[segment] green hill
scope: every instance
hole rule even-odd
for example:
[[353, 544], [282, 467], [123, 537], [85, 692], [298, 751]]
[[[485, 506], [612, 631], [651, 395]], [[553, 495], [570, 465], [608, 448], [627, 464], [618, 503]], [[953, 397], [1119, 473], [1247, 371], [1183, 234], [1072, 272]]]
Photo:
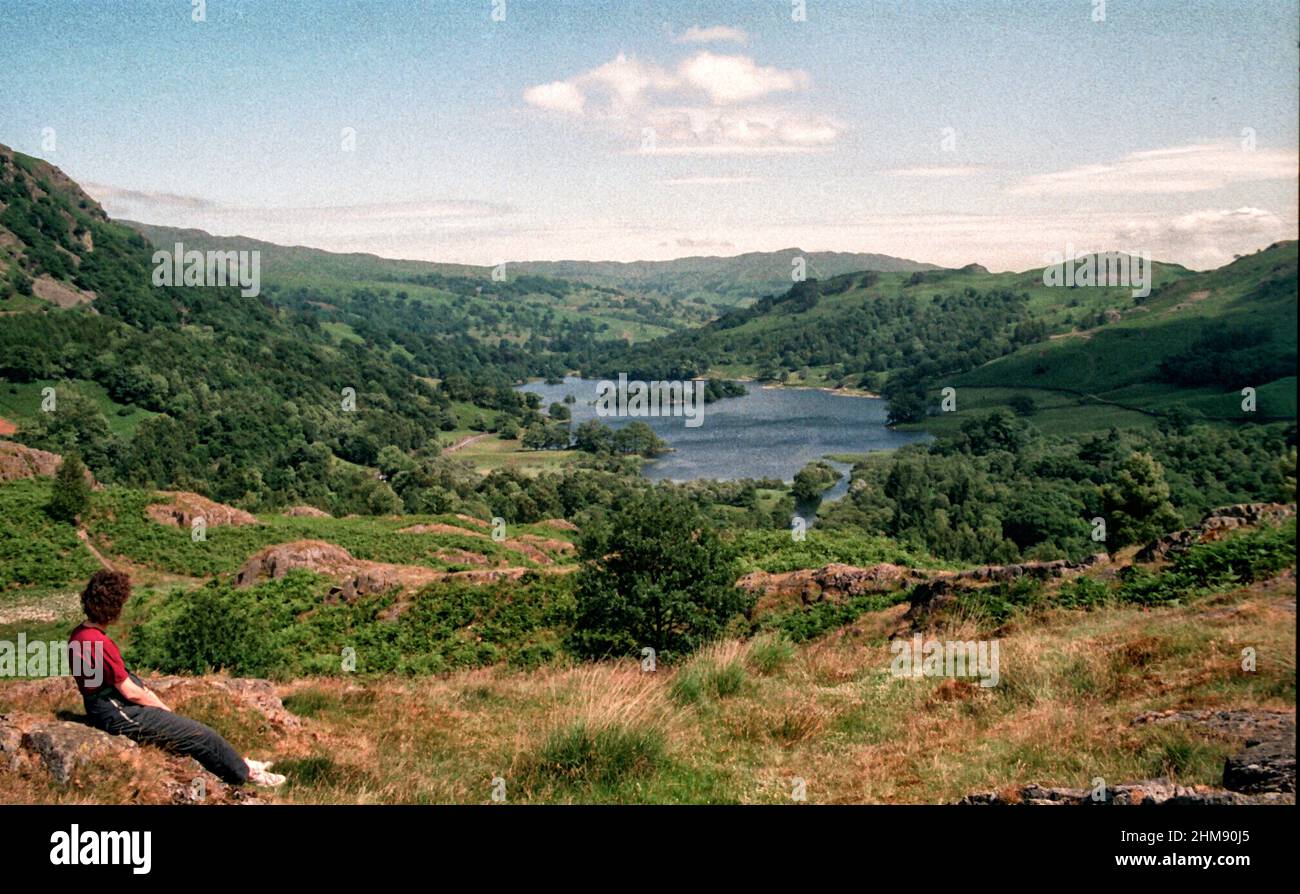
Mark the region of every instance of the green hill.
[[873, 253], [807, 252], [797, 247], [770, 252], [753, 252], [729, 257], [697, 256], [664, 261], [598, 262], [583, 261], [523, 262], [517, 266], [532, 273], [575, 280], [669, 298], [692, 299], [719, 306], [745, 306], [763, 295], [784, 290], [790, 284], [794, 261], [801, 259], [808, 278], [827, 278], [858, 271], [909, 272], [941, 269], [934, 265]]
[[[305, 295], [288, 301], [242, 295], [237, 287], [154, 286], [152, 247], [139, 233], [109, 220], [100, 207], [55, 167], [0, 146], [0, 359], [0, 404], [28, 445], [61, 453], [77, 450], [101, 481], [201, 491], [220, 499], [251, 504], [317, 502], [345, 511], [386, 512], [402, 504], [373, 470], [381, 448], [390, 446], [416, 457], [436, 452], [439, 435], [460, 429], [467, 405], [524, 422], [537, 417], [527, 402], [510, 388], [514, 378], [543, 366], [552, 344], [535, 337], [528, 349], [474, 337], [403, 297], [364, 293], [336, 317]], [[39, 403], [45, 388], [54, 388], [55, 404], [47, 410]], [[454, 388], [434, 383], [454, 379]]]

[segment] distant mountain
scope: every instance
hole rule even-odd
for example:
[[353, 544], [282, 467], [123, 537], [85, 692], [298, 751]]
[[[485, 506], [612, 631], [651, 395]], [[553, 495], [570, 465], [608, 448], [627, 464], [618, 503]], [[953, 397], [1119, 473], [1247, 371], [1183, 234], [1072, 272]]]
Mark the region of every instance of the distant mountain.
[[529, 272], [669, 297], [692, 298], [720, 305], [744, 305], [769, 294], [783, 292], [790, 287], [796, 259], [803, 259], [806, 278], [824, 279], [859, 271], [906, 272], [940, 270], [934, 265], [874, 253], [808, 252], [797, 247], [770, 252], [754, 252], [728, 257], [700, 256], [664, 261], [615, 262], [609, 261], [539, 261], [517, 262], [514, 266]]
[[200, 229], [182, 228], [124, 220], [118, 222], [135, 230], [156, 246], [168, 248], [178, 241], [198, 249], [221, 248], [229, 250], [258, 250], [262, 252], [263, 274], [286, 277], [310, 273], [314, 275], [343, 276], [356, 280], [383, 279], [401, 275], [441, 274], [445, 275], [489, 277], [491, 268], [413, 260], [390, 259], [367, 253], [341, 253], [303, 246], [287, 246], [239, 235], [219, 236]]
[[[1150, 425], [1153, 417], [1183, 403], [1211, 418], [1231, 419], [1245, 385], [1259, 389], [1259, 420], [1295, 416], [1296, 242], [1276, 245], [1217, 270], [1197, 273], [1175, 264], [1153, 263], [1150, 295], [1135, 297], [1133, 287], [1047, 286], [1042, 270], [993, 274], [975, 263], [961, 269], [890, 273], [861, 272], [800, 283], [745, 308], [732, 309], [708, 325], [624, 350], [606, 352], [599, 370], [605, 374], [624, 369], [643, 378], [681, 378], [707, 374], [816, 386], [860, 388], [889, 395], [895, 420], [937, 430], [957, 425], [967, 413], [1017, 405], [1032, 413], [1026, 398], [1050, 409], [1036, 418], [1049, 428], [1105, 427], [1107, 416], [1125, 424]], [[958, 412], [935, 414], [942, 386], [959, 389]], [[1079, 413], [1082, 405], [1105, 407], [1103, 412]]]

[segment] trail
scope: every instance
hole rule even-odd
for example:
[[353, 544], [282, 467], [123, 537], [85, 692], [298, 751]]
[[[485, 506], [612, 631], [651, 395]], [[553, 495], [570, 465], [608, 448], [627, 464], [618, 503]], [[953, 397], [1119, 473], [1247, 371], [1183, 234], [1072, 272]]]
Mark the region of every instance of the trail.
[[83, 543], [91, 554], [104, 569], [112, 571], [116, 569], [98, 550], [93, 544], [85, 528], [77, 527], [77, 536]]
[[483, 433], [478, 435], [466, 436], [444, 450], [444, 453], [450, 453], [469, 445], [489, 436], [490, 433]]

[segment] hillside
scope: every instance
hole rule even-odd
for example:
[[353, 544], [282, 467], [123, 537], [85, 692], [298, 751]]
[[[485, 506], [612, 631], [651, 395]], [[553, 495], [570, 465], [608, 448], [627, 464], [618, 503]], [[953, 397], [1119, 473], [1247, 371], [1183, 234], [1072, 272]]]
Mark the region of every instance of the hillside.
[[909, 272], [941, 269], [934, 265], [873, 253], [806, 252], [797, 247], [770, 252], [754, 252], [725, 257], [703, 256], [680, 258], [668, 261], [605, 262], [579, 261], [522, 262], [517, 265], [531, 273], [570, 279], [664, 297], [703, 301], [721, 308], [747, 305], [762, 296], [788, 289], [795, 259], [802, 259], [807, 277], [824, 279], [858, 271]]
[[[159, 247], [168, 247], [178, 242], [203, 250], [218, 248], [260, 251], [264, 284], [270, 297], [291, 307], [309, 302], [322, 315], [351, 328], [358, 320], [347, 312], [350, 307], [392, 297], [446, 323], [445, 331], [472, 335], [476, 340], [508, 343], [521, 350], [536, 340], [558, 341], [575, 348], [585, 340], [642, 341], [713, 317], [713, 311], [701, 301], [642, 294], [638, 290], [602, 283], [590, 284], [531, 270], [525, 265], [508, 262], [495, 280], [493, 268], [384, 258], [362, 253], [337, 253], [299, 246], [284, 246], [240, 236], [216, 236], [204, 231], [122, 221]], [[374, 314], [367, 306], [361, 316]]]
[[[534, 371], [529, 351], [468, 338], [462, 329], [395, 331], [395, 318], [429, 316], [405, 309], [401, 298], [369, 295], [368, 333], [362, 338], [305, 301], [289, 306], [227, 286], [153, 286], [152, 247], [138, 233], [111, 221], [75, 184], [48, 165], [0, 146], [5, 297], [0, 302], [0, 400], [6, 420], [29, 445], [61, 453], [76, 449], [101, 481], [200, 490], [220, 499], [281, 503], [319, 502], [333, 509], [375, 511], [401, 504], [373, 470], [381, 448], [389, 445], [407, 455], [436, 454], [440, 434], [457, 431], [483, 414], [513, 418], [519, 424], [537, 416], [525, 399], [510, 390], [513, 377]], [[460, 375], [455, 389], [440, 387], [434, 380]], [[404, 349], [402, 339], [418, 337], [417, 353]], [[56, 299], [73, 291], [82, 297], [76, 302]]]
[[[621, 362], [649, 377], [709, 373], [793, 384], [865, 389], [890, 396], [894, 419], [936, 432], [951, 432], [968, 417], [961, 414], [1035, 401], [1036, 421], [1054, 431], [1084, 431], [1101, 423], [1093, 416], [1073, 412], [1080, 404], [1102, 400], [1118, 425], [1151, 425], [1152, 416], [1182, 403], [1212, 419], [1240, 419], [1230, 405], [1246, 384], [1259, 389], [1258, 420], [1294, 418], [1296, 247], [1294, 242], [1276, 245], [1216, 270], [1197, 273], [1177, 265], [1154, 263], [1151, 295], [1136, 298], [1128, 287], [1048, 287], [1040, 270], [994, 274], [977, 267], [914, 273], [859, 273], [797, 284], [782, 293], [729, 312], [708, 325], [600, 358], [606, 370]], [[959, 387], [958, 413], [937, 415], [940, 387]]]
[[[275, 580], [246, 580], [244, 571], [196, 568], [213, 550], [234, 557], [269, 537], [311, 535], [349, 543], [355, 553], [420, 564], [458, 543], [464, 552], [496, 546], [480, 535], [484, 522], [457, 516], [423, 520], [434, 531], [402, 534], [391, 521], [260, 516], [255, 525], [215, 528], [207, 548], [139, 510], [157, 494], [97, 494], [89, 534], [109, 562], [130, 569], [139, 587], [119, 635], [129, 661], [176, 709], [221, 729], [242, 753], [274, 761], [291, 783], [279, 792], [237, 792], [178, 759], [77, 724], [80, 702], [66, 678], [0, 682], [0, 799], [7, 802], [200, 803], [488, 803], [498, 776], [510, 803], [789, 803], [800, 778], [809, 803], [974, 803], [1043, 798], [1085, 803], [1094, 777], [1103, 776], [1116, 802], [1291, 803], [1295, 791], [1246, 745], [1294, 752], [1294, 520], [1294, 507], [1232, 507], [1156, 558], [980, 567], [957, 572], [890, 563], [747, 575], [739, 584], [763, 594], [731, 636], [648, 673], [633, 659], [577, 663], [564, 654], [565, 633], [574, 622], [571, 575], [534, 572], [514, 582], [475, 584], [443, 579], [400, 592], [339, 589], [350, 571], [303, 567]], [[998, 643], [997, 664], [956, 678], [898, 675], [895, 644], [915, 637]], [[12, 580], [0, 608], [0, 637], [58, 638], [76, 621], [75, 599], [15, 604]], [[41, 480], [0, 487], [6, 523], [39, 524]], [[71, 539], [68, 558], [40, 570], [65, 572], [68, 587], [95, 562]], [[562, 529], [534, 526], [537, 538], [567, 544]], [[1258, 670], [1239, 667], [1246, 646], [1260, 655]], [[145, 551], [148, 530], [167, 535]], [[213, 663], [230, 673], [203, 673]]]
[[[950, 379], [972, 411], [1011, 401], [1018, 393], [1051, 409], [1042, 414], [1043, 421], [1083, 424], [1078, 407], [1090, 418], [1102, 411], [1119, 421], [1133, 418], [1124, 408], [1143, 413], [1192, 413], [1215, 421], [1288, 420], [1296, 416], [1297, 242], [1283, 242], [1237, 260], [1221, 268], [1176, 279], [1106, 324], [1072, 330]], [[1255, 388], [1258, 402], [1253, 414], [1243, 412], [1241, 388]], [[957, 419], [938, 420], [952, 426]]]

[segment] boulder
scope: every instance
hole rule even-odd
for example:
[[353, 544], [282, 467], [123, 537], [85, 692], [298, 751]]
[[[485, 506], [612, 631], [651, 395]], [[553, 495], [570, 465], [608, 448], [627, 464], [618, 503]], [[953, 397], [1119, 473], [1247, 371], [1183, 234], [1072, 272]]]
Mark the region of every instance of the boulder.
[[77, 767], [91, 760], [108, 755], [121, 755], [138, 747], [132, 740], [119, 736], [114, 736], [85, 724], [65, 721], [51, 721], [37, 724], [23, 734], [21, 745], [25, 749], [36, 754], [58, 783], [67, 783]]
[[1294, 731], [1290, 738], [1280, 737], [1264, 740], [1251, 740], [1243, 751], [1226, 759], [1223, 777], [1224, 786], [1233, 791], [1250, 794], [1275, 793], [1294, 793], [1296, 780], [1296, 752]]
[[209, 499], [198, 494], [189, 492], [160, 492], [169, 500], [147, 506], [145, 511], [148, 516], [158, 523], [181, 528], [191, 528], [194, 519], [202, 519], [206, 527], [237, 526], [257, 524], [257, 518], [250, 513]]
[[298, 505], [285, 510], [284, 515], [288, 517], [320, 517], [327, 518], [331, 517], [329, 513], [312, 506], [306, 505]]

